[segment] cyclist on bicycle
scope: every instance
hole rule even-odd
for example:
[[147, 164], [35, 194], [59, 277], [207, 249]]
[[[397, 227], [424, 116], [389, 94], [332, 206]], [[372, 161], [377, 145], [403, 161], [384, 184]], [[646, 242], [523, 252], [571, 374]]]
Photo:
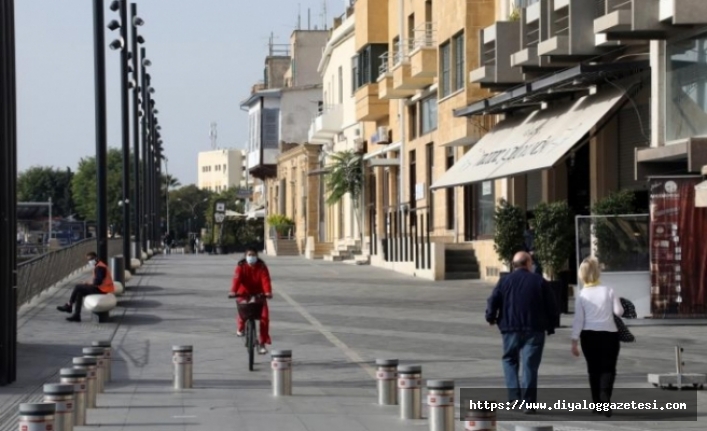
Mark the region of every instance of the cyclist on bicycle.
[[[245, 257], [237, 263], [231, 289], [229, 296], [232, 298], [238, 296], [237, 302], [247, 302], [249, 298], [240, 296], [247, 296], [264, 295], [256, 301], [263, 303], [262, 313], [260, 317], [259, 345], [258, 350], [258, 354], [266, 354], [267, 350], [266, 345], [271, 345], [271, 340], [269, 334], [269, 315], [267, 299], [272, 298], [272, 292], [271, 281], [268, 268], [264, 262], [258, 258], [258, 252], [253, 248], [248, 248], [245, 253]], [[237, 337], [244, 337], [245, 323], [238, 314], [237, 317]]]

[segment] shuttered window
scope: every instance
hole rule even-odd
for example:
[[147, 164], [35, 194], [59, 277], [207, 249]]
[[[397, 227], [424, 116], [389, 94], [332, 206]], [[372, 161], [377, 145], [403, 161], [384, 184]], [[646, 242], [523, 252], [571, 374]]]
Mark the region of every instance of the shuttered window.
[[263, 149], [279, 149], [279, 109], [263, 109]]

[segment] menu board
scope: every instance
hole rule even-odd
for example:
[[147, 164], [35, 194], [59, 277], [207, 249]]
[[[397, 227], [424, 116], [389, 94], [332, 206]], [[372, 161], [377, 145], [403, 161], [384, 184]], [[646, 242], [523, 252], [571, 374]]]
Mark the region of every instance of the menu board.
[[687, 195], [698, 179], [686, 177], [651, 178], [650, 183], [650, 219], [651, 231], [650, 240], [651, 262], [651, 312], [655, 318], [691, 314], [690, 307], [683, 307], [685, 296], [690, 290], [690, 277], [686, 277], [685, 271], [689, 269], [683, 251], [685, 246], [691, 247], [693, 242], [689, 238], [692, 233], [686, 231], [685, 218], [694, 211], [694, 196]]

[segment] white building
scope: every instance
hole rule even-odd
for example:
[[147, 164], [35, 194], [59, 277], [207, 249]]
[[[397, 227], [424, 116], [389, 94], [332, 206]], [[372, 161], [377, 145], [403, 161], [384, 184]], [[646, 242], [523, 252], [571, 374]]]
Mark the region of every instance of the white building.
[[245, 188], [247, 184], [246, 153], [245, 150], [237, 149], [219, 149], [211, 151], [201, 152], [198, 155], [198, 180], [197, 184], [200, 189], [204, 189], [219, 192], [226, 190], [233, 187], [240, 188]]

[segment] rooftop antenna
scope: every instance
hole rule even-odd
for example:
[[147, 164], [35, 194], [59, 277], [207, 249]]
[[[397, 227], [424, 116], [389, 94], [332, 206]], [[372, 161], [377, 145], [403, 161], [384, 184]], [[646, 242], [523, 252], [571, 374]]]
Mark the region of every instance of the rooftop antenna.
[[211, 149], [216, 151], [217, 147], [217, 124], [216, 122], [212, 122], [210, 126], [210, 132], [209, 134], [211, 142]]
[[310, 30], [311, 30], [311, 8], [308, 8], [308, 24], [307, 29]]
[[327, 0], [323, 0], [322, 5], [323, 29], [326, 30], [328, 29], [328, 17], [327, 4]]
[[298, 3], [298, 11], [297, 26], [297, 30], [301, 30], [301, 21], [302, 17], [301, 10], [301, 3]]

